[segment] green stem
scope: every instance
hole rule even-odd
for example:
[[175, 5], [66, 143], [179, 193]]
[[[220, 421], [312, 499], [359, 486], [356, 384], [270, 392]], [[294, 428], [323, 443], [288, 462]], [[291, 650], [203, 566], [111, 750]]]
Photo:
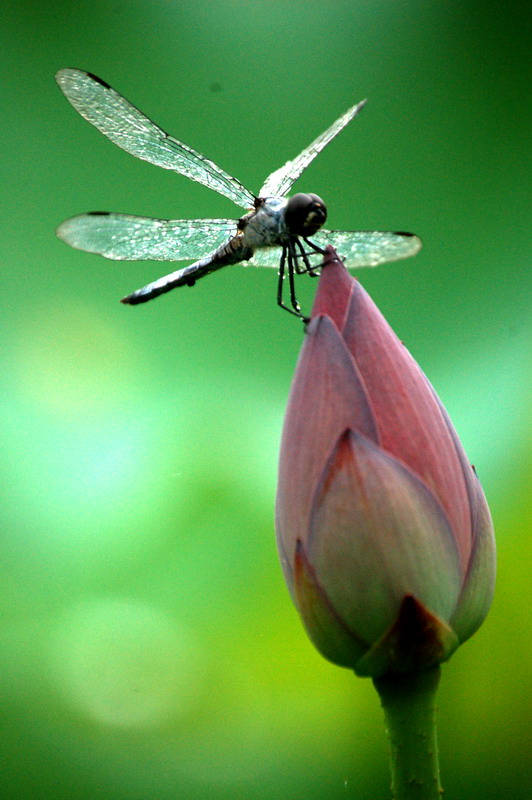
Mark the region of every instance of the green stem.
[[436, 712], [435, 699], [441, 670], [437, 667], [424, 672], [401, 675], [390, 675], [374, 680], [374, 684], [379, 694], [384, 712], [390, 746], [392, 781], [391, 787], [393, 800], [441, 800], [443, 792], [440, 784], [436, 730]]

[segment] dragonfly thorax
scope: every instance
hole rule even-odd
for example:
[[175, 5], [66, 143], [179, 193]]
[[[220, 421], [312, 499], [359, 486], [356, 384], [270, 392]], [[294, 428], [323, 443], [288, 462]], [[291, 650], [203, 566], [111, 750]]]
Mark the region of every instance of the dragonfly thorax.
[[243, 231], [246, 243], [252, 248], [282, 245], [287, 239], [289, 235], [285, 220], [285, 212], [288, 202], [284, 197], [265, 197], [258, 200], [256, 209], [241, 218], [238, 223], [239, 230]]
[[316, 233], [326, 220], [327, 214], [325, 204], [317, 195], [311, 194], [299, 193], [288, 199], [276, 196], [260, 198], [256, 201], [256, 209], [243, 216], [238, 223], [239, 230], [243, 232], [246, 244], [252, 248], [273, 246], [286, 244], [291, 237], [296, 236], [308, 237]]

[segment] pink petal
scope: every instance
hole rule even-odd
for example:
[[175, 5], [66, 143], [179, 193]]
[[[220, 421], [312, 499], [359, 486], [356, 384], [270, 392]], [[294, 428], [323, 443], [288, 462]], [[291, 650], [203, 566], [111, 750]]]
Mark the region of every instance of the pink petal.
[[288, 583], [291, 563], [297, 540], [307, 541], [311, 502], [318, 481], [331, 450], [342, 431], [348, 428], [361, 431], [366, 437], [374, 440], [378, 438], [371, 408], [352, 359], [333, 322], [327, 317], [320, 317], [310, 322], [292, 386], [285, 420], [281, 447], [276, 515], [278, 542]]
[[480, 484], [475, 476], [477, 486], [476, 499], [473, 505], [474, 510], [473, 529], [473, 548], [462, 592], [458, 601], [457, 610], [450, 621], [461, 643], [473, 635], [483, 622], [489, 610], [493, 599], [496, 567], [496, 553], [493, 526], [488, 506]]
[[439, 499], [449, 519], [459, 548], [462, 571], [465, 575], [471, 551], [471, 533], [469, 501], [462, 469], [454, 442], [433, 390], [420, 368], [395, 334], [371, 299], [358, 283], [355, 282], [342, 333], [360, 371], [374, 410], [384, 449], [402, 461], [425, 481]]
[[454, 610], [461, 585], [459, 561], [454, 539], [445, 514], [431, 491], [413, 472], [361, 434], [347, 431], [340, 438], [325, 468], [313, 502], [308, 556], [319, 582], [339, 617], [362, 640], [375, 643], [395, 621], [404, 597], [411, 594], [441, 620], [448, 620]]
[[339, 259], [332, 247], [327, 247], [328, 254], [324, 259], [318, 287], [312, 311], [312, 319], [321, 315], [329, 316], [333, 321], [338, 329], [341, 330], [345, 315], [354, 286], [355, 280], [347, 271]]
[[367, 644], [361, 641], [353, 634], [336, 614], [316, 579], [315, 573], [308, 560], [303, 544], [298, 542], [296, 550], [294, 572], [295, 593], [299, 612], [309, 636], [319, 651], [327, 658], [333, 662], [340, 665], [353, 668], [368, 648]]
[[452, 625], [462, 643], [480, 627], [488, 612], [493, 598], [496, 568], [496, 549], [493, 525], [488, 505], [479, 480], [466, 455], [444, 407], [434, 393], [435, 397], [454, 443], [461, 466], [468, 495], [471, 516], [472, 548], [470, 559], [463, 582], [463, 589], [457, 605], [457, 610], [452, 618]]

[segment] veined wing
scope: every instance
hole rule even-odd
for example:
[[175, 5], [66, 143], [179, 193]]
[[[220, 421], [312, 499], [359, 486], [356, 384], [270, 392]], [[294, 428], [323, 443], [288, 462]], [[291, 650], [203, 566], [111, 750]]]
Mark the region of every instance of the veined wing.
[[[323, 248], [329, 245], [334, 247], [345, 266], [350, 269], [364, 267], [377, 266], [383, 263], [395, 261], [415, 255], [422, 246], [421, 240], [415, 235], [407, 233], [360, 231], [333, 231], [321, 229], [310, 239], [316, 244]], [[257, 248], [250, 260], [242, 263], [252, 266], [278, 268], [280, 263], [281, 251], [280, 247]], [[316, 267], [320, 265], [320, 253], [309, 253], [311, 263]]]
[[242, 266], [250, 266], [274, 268], [279, 268], [282, 252], [281, 246], [270, 246], [256, 249], [251, 259], [242, 262]]
[[283, 196], [287, 194], [293, 184], [311, 162], [338, 133], [354, 118], [368, 101], [364, 100], [349, 109], [324, 132], [294, 159], [289, 161], [285, 165], [274, 172], [267, 178], [259, 193], [259, 197], [276, 196]]
[[56, 232], [59, 238], [74, 248], [98, 254], [113, 260], [143, 260], [174, 261], [202, 258], [236, 234], [237, 224], [235, 220], [225, 219], [167, 220], [122, 214], [95, 212], [81, 215], [68, 219], [59, 226]]
[[106, 83], [90, 73], [75, 69], [62, 69], [56, 75], [57, 83], [67, 99], [78, 113], [118, 146], [133, 155], [163, 168], [173, 170], [226, 196], [242, 208], [254, 207], [254, 197], [238, 180], [232, 177], [198, 152], [168, 135]]
[[347, 268], [371, 267], [413, 256], [419, 251], [422, 245], [421, 240], [413, 234], [408, 233], [371, 231], [333, 231], [321, 229], [316, 235], [312, 237], [312, 241], [322, 247], [330, 245], [336, 249], [340, 258]]

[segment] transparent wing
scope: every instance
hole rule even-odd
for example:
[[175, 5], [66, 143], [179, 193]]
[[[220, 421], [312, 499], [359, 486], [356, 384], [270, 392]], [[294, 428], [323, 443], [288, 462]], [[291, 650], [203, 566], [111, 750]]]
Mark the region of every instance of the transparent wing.
[[287, 194], [293, 184], [311, 162], [324, 148], [356, 115], [368, 101], [364, 100], [348, 110], [323, 133], [295, 158], [271, 174], [266, 180], [259, 193], [259, 197], [276, 196], [283, 196]]
[[123, 214], [95, 212], [76, 216], [65, 221], [58, 228], [56, 232], [60, 239], [76, 249], [99, 254], [107, 258], [117, 260], [143, 260], [174, 261], [203, 258], [237, 232], [237, 221], [226, 219], [164, 220]]
[[254, 197], [239, 181], [226, 173], [198, 152], [168, 135], [106, 83], [90, 73], [75, 69], [62, 69], [56, 75], [57, 83], [68, 100], [78, 113], [112, 141], [124, 150], [139, 158], [166, 169], [171, 169], [224, 195], [243, 208], [254, 207]]
[[251, 259], [242, 262], [242, 266], [250, 266], [274, 268], [279, 268], [282, 251], [281, 247], [275, 246], [260, 248], [255, 250]]
[[[351, 269], [363, 267], [376, 266], [415, 255], [422, 246], [421, 240], [415, 235], [407, 233], [360, 231], [331, 231], [322, 229], [311, 237], [311, 241], [320, 247], [324, 248], [329, 245], [335, 248], [346, 267]], [[256, 250], [252, 258], [244, 264], [253, 266], [278, 268], [281, 255], [281, 247], [269, 247]], [[321, 257], [319, 253], [312, 253], [307, 250], [312, 266], [319, 266]]]
[[321, 248], [331, 244], [337, 251], [339, 256], [347, 268], [370, 267], [410, 257], [416, 254], [422, 246], [421, 240], [415, 235], [408, 233], [385, 232], [375, 231], [338, 231], [320, 230], [311, 240]]

